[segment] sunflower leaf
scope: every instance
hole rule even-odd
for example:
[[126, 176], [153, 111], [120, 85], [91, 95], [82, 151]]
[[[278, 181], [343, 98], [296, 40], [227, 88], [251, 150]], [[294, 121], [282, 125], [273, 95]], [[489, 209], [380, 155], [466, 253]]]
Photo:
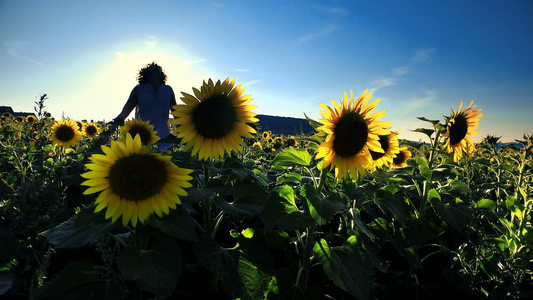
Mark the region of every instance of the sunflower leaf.
[[86, 260], [74, 262], [66, 266], [60, 273], [51, 292], [48, 296], [54, 299], [100, 299], [104, 300], [109, 299], [120, 299], [122, 295], [118, 284], [113, 280], [106, 280], [99, 277], [94, 262]]
[[317, 192], [315, 188], [312, 184], [305, 184], [301, 190], [301, 194], [307, 201], [307, 203], [311, 217], [313, 218], [318, 225], [323, 225], [330, 221], [333, 217], [335, 213], [341, 210], [345, 206], [340, 202], [335, 202], [323, 199]]
[[195, 225], [194, 221], [184, 208], [180, 205], [177, 205], [176, 209], [170, 210], [169, 215], [166, 215], [161, 218], [152, 217], [151, 224], [170, 236], [189, 240], [196, 241], [197, 239], [195, 229]]
[[274, 190], [274, 191], [267, 200], [262, 211], [262, 218], [266, 226], [273, 226], [277, 225], [280, 229], [289, 230], [301, 229], [312, 225], [314, 222], [310, 215], [303, 210], [300, 210], [296, 204], [294, 190], [290, 187], [285, 185]]
[[454, 205], [450, 205], [444, 204], [441, 200], [439, 193], [433, 188], [428, 194], [428, 199], [432, 205], [435, 212], [442, 220], [452, 227], [458, 231], [462, 231], [463, 228], [471, 221], [472, 217], [472, 210], [467, 206], [463, 203], [459, 203]]
[[318, 129], [321, 125], [322, 127], [322, 124], [310, 118], [304, 113], [305, 118], [307, 119], [309, 123], [313, 128]]
[[243, 283], [235, 262], [229, 251], [219, 245], [216, 241], [205, 235], [199, 237], [198, 242], [194, 244], [193, 249], [201, 264], [202, 264], [211, 272], [218, 275], [222, 278], [222, 284], [225, 290], [236, 297], [241, 296], [243, 292]]
[[0, 295], [2, 295], [10, 289], [14, 281], [13, 275], [12, 275], [11, 271], [7, 270], [4, 270], [0, 271]]
[[117, 224], [105, 219], [103, 211], [98, 213], [93, 213], [94, 207], [91, 205], [80, 211], [76, 216], [57, 226], [42, 233], [48, 240], [53, 245], [57, 248], [75, 248], [84, 246], [84, 245], [96, 242], [99, 238], [107, 232], [111, 231]]
[[221, 197], [216, 197], [214, 201], [215, 205], [228, 214], [239, 217], [253, 217], [260, 214], [267, 196], [262, 188], [256, 184], [248, 181], [242, 182], [237, 181], [233, 187], [234, 193], [234, 201], [230, 203]]
[[268, 288], [269, 283], [271, 280], [271, 276], [262, 271], [255, 265], [244, 257], [240, 255], [238, 263], [238, 270], [243, 283], [244, 289], [244, 293], [245, 299], [262, 299], [264, 295], [264, 291]]
[[355, 245], [345, 245], [342, 249], [330, 248], [325, 240], [323, 239], [315, 243], [313, 253], [322, 266], [327, 276], [338, 286], [349, 293], [357, 299], [368, 299], [373, 287], [373, 283], [372, 264], [366, 251], [359, 246]]
[[431, 138], [432, 134], [433, 136], [434, 130], [430, 129], [420, 128], [416, 128], [418, 129], [412, 130], [410, 131], [419, 132], [425, 134], [430, 138]]
[[283, 152], [279, 153], [273, 161], [272, 164], [274, 166], [286, 167], [301, 166], [309, 166], [311, 160], [311, 156], [308, 151], [304, 150], [298, 150], [291, 147], [290, 148], [286, 148]]
[[424, 117], [416, 117], [420, 120], [424, 121], [429, 122], [433, 125], [435, 126], [435, 125], [439, 123], [439, 121], [437, 120], [431, 120], [427, 119]]
[[155, 238], [152, 249], [138, 249], [133, 245], [127, 246], [122, 252], [119, 258], [119, 269], [126, 279], [135, 281], [141, 289], [151, 292], [163, 298], [167, 298], [171, 296], [176, 286], [182, 267], [180, 251], [174, 239], [167, 236], [160, 236]]

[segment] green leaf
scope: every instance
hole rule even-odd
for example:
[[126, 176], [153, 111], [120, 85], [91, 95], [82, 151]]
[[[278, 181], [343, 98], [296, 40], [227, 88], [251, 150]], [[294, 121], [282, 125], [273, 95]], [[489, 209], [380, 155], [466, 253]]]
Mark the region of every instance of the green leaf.
[[441, 202], [440, 198], [434, 197], [430, 197], [428, 194], [428, 199], [429, 199], [437, 215], [445, 222], [452, 227], [458, 231], [462, 231], [462, 230], [472, 219], [472, 210], [463, 203], [459, 203], [454, 205], [446, 205]]
[[262, 187], [254, 183], [248, 181], [242, 182], [237, 181], [233, 187], [234, 193], [234, 201], [230, 203], [221, 197], [216, 197], [214, 203], [223, 211], [231, 215], [239, 217], [243, 216], [246, 217], [253, 217], [261, 214], [267, 195]]
[[495, 201], [488, 199], [482, 199], [475, 204], [474, 208], [478, 209], [482, 209], [486, 210], [495, 211], [497, 204]]
[[284, 184], [287, 182], [294, 182], [299, 183], [302, 179], [301, 175], [297, 173], [290, 173], [288, 174], [284, 174], [284, 175], [277, 178], [277, 184], [280, 185]]
[[[365, 254], [365, 250], [351, 253], [341, 249], [331, 249], [325, 240], [321, 239], [320, 241], [316, 242], [312, 252], [323, 267], [325, 273], [335, 284], [358, 299], [368, 299], [369, 295], [373, 288], [373, 281], [372, 266]], [[348, 249], [354, 250], [351, 246]]]
[[422, 133], [426, 135], [431, 139], [431, 137], [434, 132], [434, 130], [430, 129], [420, 128], [416, 128], [418, 129], [412, 130], [410, 131], [418, 132]]
[[13, 283], [14, 280], [11, 271], [7, 270], [4, 270], [0, 271], [0, 295], [2, 295], [8, 291], [11, 287]]
[[428, 211], [422, 215], [418, 218], [413, 218], [409, 223], [405, 234], [406, 238], [411, 245], [420, 245], [429, 241], [443, 234], [446, 230], [446, 226], [442, 220], [432, 211]]
[[174, 239], [166, 236], [160, 236], [155, 238], [152, 249], [145, 250], [143, 249], [138, 249], [133, 245], [127, 246], [122, 252], [119, 258], [119, 269], [125, 278], [135, 281], [141, 289], [146, 290], [159, 296], [165, 298], [169, 297], [173, 292], [176, 286], [182, 267], [182, 263], [181, 254]]
[[273, 268], [274, 262], [269, 246], [266, 241], [264, 233], [262, 229], [258, 229], [252, 233], [253, 229], [249, 228], [245, 232], [244, 230], [240, 236], [239, 234], [238, 241], [240, 250], [245, 254], [247, 259], [251, 262], [258, 268], [265, 272], [270, 273], [274, 272]]
[[243, 293], [243, 284], [236, 264], [231, 256], [226, 249], [220, 246], [216, 241], [205, 235], [201, 235], [199, 239], [193, 246], [193, 251], [203, 265], [210, 271], [218, 275], [222, 278], [222, 284], [225, 290], [236, 297], [240, 297]]
[[310, 118], [304, 113], [305, 118], [308, 120], [310, 125], [315, 129], [317, 129], [323, 125], [323, 124], [320, 123]]
[[77, 300], [89, 299], [96, 300], [104, 300], [121, 299], [123, 296], [117, 283], [112, 280], [107, 280], [100, 278], [93, 262], [86, 260], [74, 262], [68, 265], [61, 271], [53, 289], [48, 298], [56, 300]]
[[333, 217], [335, 213], [341, 210], [345, 206], [339, 202], [334, 202], [327, 200], [323, 199], [317, 192], [315, 188], [312, 184], [306, 184], [302, 187], [301, 194], [307, 201], [307, 203], [311, 217], [313, 218], [318, 225], [323, 225], [330, 221]]
[[238, 263], [238, 271], [242, 280], [244, 288], [244, 293], [243, 298], [248, 299], [260, 299], [264, 298], [264, 294], [268, 287], [272, 277], [263, 272], [259, 269], [251, 262], [242, 256], [240, 256]]
[[401, 199], [393, 195], [388, 191], [384, 190], [378, 192], [377, 197], [374, 198], [374, 201], [382, 211], [399, 222], [404, 227], [408, 214], [409, 208], [405, 202]]
[[429, 168], [427, 160], [423, 157], [417, 156], [415, 159], [416, 162], [419, 168], [421, 174], [426, 180], [430, 181], [432, 176], [432, 170]]
[[428, 193], [427, 197], [430, 202], [432, 199], [436, 199], [441, 200], [441, 197], [439, 193], [435, 189], [431, 189]]
[[305, 141], [310, 142], [310, 148], [316, 149], [317, 146], [323, 143], [327, 135], [325, 132], [321, 131], [311, 136], [305, 136], [298, 139], [301, 141]]
[[223, 168], [226, 174], [230, 175], [230, 177], [237, 179], [241, 181], [249, 177], [254, 178], [255, 178], [255, 174], [254, 173], [251, 169], [247, 168], [245, 164], [237, 158], [235, 157], [231, 157], [226, 159], [225, 159], [223, 164]]
[[428, 122], [432, 124], [433, 125], [435, 125], [439, 123], [439, 121], [437, 120], [431, 120], [427, 119], [424, 117], [416, 117], [420, 120]]
[[301, 150], [291, 147], [285, 149], [280, 153], [276, 156], [272, 163], [273, 166], [285, 167], [304, 166], [309, 166], [311, 161], [311, 156], [307, 150]]
[[91, 205], [80, 211], [76, 216], [57, 226], [42, 233], [48, 240], [53, 245], [57, 248], [74, 248], [83, 246], [88, 244], [93, 243], [106, 233], [112, 230], [117, 225], [109, 220], [106, 220], [104, 211], [97, 213], [93, 213], [94, 207]]
[[489, 239], [488, 241], [499, 250], [503, 252], [506, 251], [507, 247], [507, 241], [503, 238], [491, 238], [493, 239]]
[[313, 224], [313, 220], [309, 214], [299, 208], [296, 204], [294, 192], [292, 188], [288, 186], [283, 186], [275, 189], [266, 202], [263, 209], [262, 216], [263, 222], [268, 226], [274, 226], [276, 225], [280, 228], [286, 230], [292, 230], [305, 228]]
[[168, 215], [165, 215], [161, 218], [157, 218], [155, 217], [151, 218], [151, 223], [154, 227], [158, 228], [165, 233], [171, 236], [188, 240], [196, 241], [197, 239], [195, 228], [195, 224], [193, 219], [181, 205], [177, 205], [176, 209], [171, 209]]

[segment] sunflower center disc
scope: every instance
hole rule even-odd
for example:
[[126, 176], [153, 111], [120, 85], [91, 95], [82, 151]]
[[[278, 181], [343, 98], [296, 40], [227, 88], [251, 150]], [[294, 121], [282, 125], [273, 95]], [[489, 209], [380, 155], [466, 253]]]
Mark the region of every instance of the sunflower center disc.
[[468, 131], [468, 124], [466, 119], [464, 115], [460, 114], [455, 117], [455, 121], [450, 127], [448, 130], [450, 131], [450, 145], [454, 145], [460, 142], [466, 135]]
[[199, 103], [193, 114], [193, 122], [199, 134], [206, 138], [215, 139], [223, 137], [230, 133], [234, 129], [237, 119], [236, 111], [230, 100], [228, 99], [226, 95], [215, 95]]
[[131, 134], [132, 138], [135, 138], [136, 135], [139, 134], [142, 144], [145, 145], [149, 144], [149, 143], [151, 139], [151, 133], [146, 127], [142, 126], [132, 126], [128, 132]]
[[370, 151], [372, 158], [374, 161], [379, 159], [380, 158], [385, 155], [385, 154], [389, 148], [389, 143], [388, 136], [385, 136], [381, 135], [380, 137], [379, 135], [379, 140], [381, 147], [384, 151], [384, 153], [375, 152], [371, 150]]
[[393, 163], [396, 165], [400, 165], [404, 162], [405, 158], [405, 156], [404, 152], [400, 151], [396, 156], [397, 157], [393, 158]]
[[335, 138], [333, 142], [333, 148], [336, 154], [342, 157], [350, 157], [360, 152], [364, 147], [367, 141], [368, 135], [368, 126], [363, 118], [358, 113], [350, 112], [340, 118], [334, 130]]
[[93, 126], [88, 126], [86, 129], [87, 134], [91, 135], [95, 135], [96, 133], [96, 128]]
[[154, 156], [145, 154], [133, 154], [119, 159], [110, 167], [109, 178], [111, 188], [115, 194], [128, 201], [143, 201], [158, 194], [162, 189], [167, 180], [167, 172], [165, 164]]
[[75, 135], [74, 129], [72, 127], [65, 125], [58, 127], [56, 131], [56, 136], [58, 140], [63, 141], [70, 141]]

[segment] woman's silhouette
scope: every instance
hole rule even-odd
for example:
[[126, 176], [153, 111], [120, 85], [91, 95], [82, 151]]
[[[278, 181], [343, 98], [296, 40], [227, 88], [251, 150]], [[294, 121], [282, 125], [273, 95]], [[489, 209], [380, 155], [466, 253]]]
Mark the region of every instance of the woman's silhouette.
[[147, 121], [152, 125], [160, 138], [163, 138], [170, 134], [169, 116], [172, 106], [176, 105], [175, 95], [171, 87], [165, 84], [167, 77], [162, 68], [154, 62], [139, 70], [138, 81], [138, 85], [134, 87], [122, 111], [116, 119], [116, 122], [121, 125], [135, 107], [135, 118], [140, 120]]

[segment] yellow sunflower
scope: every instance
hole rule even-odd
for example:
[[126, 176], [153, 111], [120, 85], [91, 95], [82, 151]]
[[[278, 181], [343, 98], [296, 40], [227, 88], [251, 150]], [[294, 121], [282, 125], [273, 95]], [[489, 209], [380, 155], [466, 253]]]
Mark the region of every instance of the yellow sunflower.
[[270, 132], [272, 131], [264, 131], [262, 134], [263, 139], [268, 140], [270, 137], [272, 133]]
[[390, 132], [386, 135], [379, 135], [379, 142], [384, 152], [383, 153], [375, 152], [371, 150], [370, 151], [371, 156], [373, 161], [373, 168], [381, 168], [384, 166], [389, 166], [393, 162], [393, 158], [395, 158], [397, 154], [400, 150], [398, 136], [398, 132]]
[[151, 214], [155, 213], [160, 217], [169, 213], [170, 208], [175, 209], [177, 204], [181, 204], [180, 196], [186, 196], [187, 192], [183, 189], [192, 186], [190, 182], [192, 170], [179, 168], [170, 161], [171, 157], [153, 154], [142, 144], [140, 135], [136, 135], [133, 139], [128, 132], [125, 141], [111, 141], [111, 146], [102, 146], [103, 154], [94, 154], [89, 158], [92, 162], [85, 165], [89, 171], [80, 175], [87, 180], [81, 184], [89, 187], [83, 194], [90, 194], [101, 192], [95, 202], [96, 206], [95, 213], [107, 208], [105, 215], [106, 219], [112, 218], [113, 223], [122, 215], [122, 225], [127, 226], [129, 222], [135, 227], [138, 220], [142, 223], [146, 222]]
[[38, 119], [33, 115], [28, 115], [25, 119], [26, 122], [31, 123], [35, 122]]
[[172, 123], [178, 125], [177, 131], [186, 151], [192, 148], [192, 155], [198, 154], [199, 159], [206, 160], [212, 158], [223, 157], [225, 152], [230, 156], [232, 150], [240, 152], [244, 144], [242, 137], [252, 138], [256, 130], [247, 124], [259, 121], [251, 110], [257, 107], [249, 104], [253, 100], [250, 95], [243, 95], [245, 89], [240, 85], [234, 87], [235, 79], [230, 82], [228, 77], [224, 82], [218, 80], [215, 85], [210, 78], [208, 83], [204, 82], [200, 90], [193, 88], [194, 96], [183, 92], [181, 99], [185, 105], [175, 105], [172, 114], [176, 117]]
[[99, 132], [99, 128], [97, 124], [93, 123], [87, 123], [89, 124], [85, 124], [83, 128], [83, 134], [88, 137], [90, 138], [94, 138], [98, 136]]
[[464, 110], [462, 110], [463, 103], [460, 100], [460, 105], [458, 111], [452, 111], [452, 116], [449, 117], [447, 121], [447, 132], [442, 136], [447, 139], [445, 143], [445, 147], [448, 153], [453, 153], [455, 162], [462, 158], [463, 152], [469, 154], [476, 148], [470, 136], [471, 135], [477, 136], [479, 134], [473, 130], [478, 128], [479, 124], [479, 120], [483, 113], [480, 113], [481, 109], [474, 110], [473, 100], [470, 105]]
[[368, 169], [372, 169], [372, 158], [369, 150], [379, 153], [383, 153], [379, 141], [379, 135], [387, 135], [388, 131], [382, 128], [392, 125], [388, 122], [377, 120], [384, 115], [387, 111], [381, 111], [371, 114], [379, 103], [380, 99], [368, 104], [372, 94], [365, 91], [359, 98], [354, 101], [352, 91], [349, 99], [345, 91], [343, 101], [341, 106], [332, 99], [333, 109], [321, 103], [318, 104], [325, 110], [320, 112], [324, 118], [319, 120], [323, 125], [317, 128], [327, 134], [325, 141], [318, 147], [316, 159], [324, 158], [323, 164], [323, 168], [330, 166], [331, 169], [335, 168], [335, 175], [338, 181], [348, 175], [349, 170], [354, 175], [358, 170], [362, 175]]
[[262, 144], [258, 141], [259, 142], [255, 142], [252, 146], [252, 147], [256, 147], [262, 149]]
[[68, 120], [61, 120], [55, 122], [51, 129], [51, 135], [50, 140], [57, 146], [62, 146], [67, 147], [76, 145], [76, 144], [82, 137], [77, 124], [75, 121], [66, 119]]
[[134, 138], [138, 134], [140, 137], [143, 145], [152, 144], [156, 142], [160, 139], [157, 135], [157, 131], [154, 131], [154, 126], [150, 125], [149, 121], [144, 121], [133, 118], [133, 119], [128, 121], [121, 127], [120, 132], [121, 132], [119, 140], [123, 142], [125, 141], [128, 133], [130, 133]]
[[398, 167], [402, 167], [407, 166], [407, 160], [409, 160], [412, 156], [411, 152], [409, 151], [407, 147], [403, 147], [399, 149], [399, 153], [396, 154], [396, 157], [393, 158], [392, 165], [390, 165], [394, 168]]
[[298, 145], [298, 141], [296, 140], [294, 136], [289, 136], [289, 137], [286, 141], [287, 146], [292, 147], [296, 147]]

